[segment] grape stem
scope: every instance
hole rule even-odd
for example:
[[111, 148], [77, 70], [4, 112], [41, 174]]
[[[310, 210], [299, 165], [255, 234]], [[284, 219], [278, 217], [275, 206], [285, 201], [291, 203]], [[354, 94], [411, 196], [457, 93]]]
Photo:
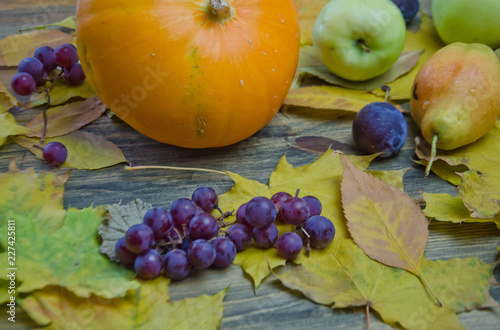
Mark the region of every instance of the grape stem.
[[380, 88], [385, 92], [385, 98], [384, 102], [387, 102], [389, 98], [389, 94], [391, 89], [388, 85], [384, 85]]
[[43, 109], [43, 113], [44, 125], [42, 133], [40, 139], [40, 143], [43, 145], [45, 141], [47, 130], [47, 124], [48, 126], [47, 119], [47, 111], [50, 106], [51, 99], [50, 98], [50, 94], [47, 87], [43, 92], [45, 92], [47, 96], [47, 102]]
[[295, 197], [297, 198], [299, 194], [300, 190], [301, 189], [297, 189], [296, 192]]
[[226, 172], [222, 171], [198, 168], [178, 167], [168, 166], [125, 166], [124, 169], [126, 171], [130, 171], [146, 169], [163, 169], [176, 170], [197, 171], [207, 172], [221, 174], [229, 176]]
[[297, 229], [301, 231], [305, 234], [306, 238], [306, 247], [305, 249], [307, 257], [311, 256], [310, 255], [311, 248], [310, 243], [310, 236], [306, 230], [305, 230], [303, 226], [299, 226]]
[[221, 216], [217, 219], [219, 223], [219, 227], [221, 228], [226, 227], [232, 225], [236, 223], [236, 221], [232, 223], [228, 223], [223, 220], [233, 215], [234, 211], [223, 212], [218, 208], [217, 208], [221, 214]]

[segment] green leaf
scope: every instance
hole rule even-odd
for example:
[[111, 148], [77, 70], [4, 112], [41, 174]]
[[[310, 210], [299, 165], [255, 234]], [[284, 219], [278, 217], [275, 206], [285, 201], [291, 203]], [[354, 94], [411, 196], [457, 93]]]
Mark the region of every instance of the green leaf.
[[[21, 283], [16, 291], [23, 292], [29, 292], [52, 285], [64, 287], [81, 297], [89, 297], [94, 294], [107, 298], [123, 297], [127, 291], [135, 289], [139, 286], [137, 282], [133, 281], [135, 274], [131, 271], [112, 262], [99, 253], [99, 242], [96, 234], [97, 228], [101, 220], [101, 216], [97, 215], [93, 208], [89, 208], [81, 210], [68, 210], [63, 226], [59, 230], [50, 232], [43, 231], [37, 228], [35, 215], [11, 215], [16, 221], [16, 265], [18, 269], [16, 279]], [[6, 270], [7, 253], [0, 254], [0, 263]], [[4, 225], [2, 229], [6, 233]]]
[[330, 72], [326, 66], [316, 66], [299, 68], [299, 70], [322, 79], [331, 84], [340, 86], [351, 89], [370, 91], [379, 88], [383, 85], [391, 82], [410, 71], [417, 63], [422, 52], [421, 50], [401, 54], [397, 61], [383, 74], [374, 78], [360, 82], [351, 81], [341, 78]]
[[85, 329], [217, 329], [221, 321], [224, 308], [223, 301], [227, 290], [224, 290], [213, 296], [203, 295], [196, 298], [188, 298], [181, 301], [170, 302], [167, 290], [169, 283], [168, 279], [161, 277], [151, 281], [143, 282], [142, 286], [135, 291], [131, 292], [124, 298], [105, 300], [98, 297], [81, 298], [60, 287], [50, 287], [35, 292], [20, 303], [22, 307], [32, 319], [42, 326], [50, 325], [52, 329], [80, 328]]
[[423, 211], [427, 217], [433, 218], [439, 221], [449, 221], [454, 223], [473, 222], [494, 222], [500, 230], [500, 215], [498, 215], [494, 218], [490, 219], [486, 219], [474, 218], [470, 216], [469, 211], [464, 204], [460, 196], [453, 197], [447, 194], [436, 194], [421, 192], [422, 196], [425, 202], [426, 207]]
[[3, 304], [9, 302], [11, 295], [7, 292], [9, 291], [10, 281], [2, 279], [0, 281], [0, 304]]
[[[55, 141], [63, 143], [68, 151], [68, 156], [66, 161], [61, 166], [83, 169], [92, 170], [104, 168], [124, 162], [127, 162], [121, 150], [116, 145], [102, 137], [89, 132], [79, 131], [75, 131], [67, 135], [56, 137], [46, 139], [46, 144]], [[26, 148], [37, 145], [39, 140], [31, 138], [19, 136], [12, 138], [12, 141]], [[38, 159], [42, 159], [42, 151], [37, 148], [31, 148], [30, 150]]]
[[409, 329], [441, 329], [462, 328], [455, 313], [482, 307], [489, 302], [489, 282], [492, 275], [492, 265], [483, 263], [479, 258], [456, 259], [445, 261], [422, 261], [422, 272], [443, 302], [444, 307], [439, 307], [414, 275], [400, 269], [388, 267], [369, 258], [352, 240], [336, 238], [329, 249], [311, 251], [311, 258], [307, 258], [298, 266], [277, 276], [286, 287], [302, 292], [309, 299], [320, 304], [331, 305], [335, 308], [345, 308], [351, 306], [367, 306], [377, 312], [385, 322], [393, 326], [399, 325]]
[[[46, 137], [50, 137], [61, 136], [72, 132], [96, 120], [105, 112], [107, 108], [97, 96], [94, 96], [84, 101], [75, 102], [48, 109], [46, 114], [47, 116]], [[41, 137], [44, 126], [43, 114], [41, 113], [31, 120], [25, 127], [31, 131], [25, 135], [32, 137]]]
[[[13, 160], [10, 165], [7, 173], [0, 174], [0, 184], [3, 194], [0, 200], [0, 228], [5, 227], [7, 219], [14, 219], [18, 216], [32, 216], [34, 224], [38, 230], [49, 233], [59, 229], [63, 224], [66, 212], [63, 208], [63, 199], [64, 185], [68, 178], [69, 172], [63, 175], [57, 175], [53, 173], [44, 172], [38, 173], [33, 169], [19, 170]], [[4, 236], [0, 235], [0, 243], [5, 244]]]
[[23, 134], [29, 133], [29, 130], [22, 126], [18, 125], [13, 115], [8, 112], [0, 114], [0, 147], [6, 142], [8, 137]]
[[0, 66], [17, 66], [21, 60], [27, 57], [32, 57], [36, 49], [42, 46], [50, 46], [54, 48], [62, 44], [68, 43], [72, 45], [73, 36], [55, 29], [49, 29], [47, 30], [40, 30], [28, 32], [20, 34], [11, 35], [6, 37], [0, 41]]

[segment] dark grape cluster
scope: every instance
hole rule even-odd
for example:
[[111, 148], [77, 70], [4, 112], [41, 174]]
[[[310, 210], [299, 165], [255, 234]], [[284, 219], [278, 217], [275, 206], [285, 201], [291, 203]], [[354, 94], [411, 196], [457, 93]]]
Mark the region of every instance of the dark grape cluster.
[[[138, 276], [145, 279], [154, 279], [162, 274], [173, 280], [181, 280], [188, 276], [192, 268], [201, 269], [210, 267], [225, 268], [233, 262], [237, 252], [243, 251], [252, 245], [264, 249], [276, 247], [278, 254], [285, 259], [292, 260], [298, 256], [305, 245], [308, 253], [310, 247], [320, 249], [325, 247], [334, 239], [335, 231], [332, 221], [320, 215], [322, 210], [321, 202], [313, 196], [298, 197], [298, 190], [295, 198], [285, 192], [279, 192], [270, 199], [259, 196], [241, 205], [236, 212], [236, 221], [232, 223], [224, 222], [233, 212], [223, 213], [218, 206], [218, 196], [211, 187], [200, 187], [194, 191], [191, 198], [181, 198], [174, 201], [169, 208], [157, 207], [148, 210], [140, 224], [133, 225], [115, 245], [116, 256], [122, 264], [133, 267]], [[296, 227], [296, 232], [289, 232], [279, 235], [275, 220], [283, 221]], [[210, 213], [215, 210], [221, 214], [217, 219]]]
[[[14, 75], [11, 81], [11, 86], [15, 93], [24, 96], [30, 95], [34, 92], [36, 87], [45, 86], [50, 77], [56, 77], [62, 75], [66, 78], [67, 83], [71, 85], [80, 85], [85, 79], [85, 75], [81, 66], [78, 62], [79, 61], [76, 47], [70, 44], [63, 44], [54, 49], [48, 46], [44, 46], [37, 49], [32, 57], [28, 57], [22, 60], [18, 66], [18, 73]], [[62, 69], [57, 70], [58, 66]]]
[[[27, 96], [35, 92], [41, 93], [44, 92], [48, 93], [49, 87], [46, 87], [48, 81], [53, 83], [58, 79], [63, 79], [70, 85], [76, 86], [81, 84], [85, 79], [85, 75], [80, 64], [76, 47], [70, 44], [64, 44], [59, 46], [55, 49], [48, 46], [44, 46], [37, 49], [32, 57], [28, 57], [21, 60], [17, 67], [18, 71], [11, 79], [11, 86], [14, 92], [22, 96]], [[64, 163], [67, 157], [67, 149], [61, 142], [52, 142], [43, 147], [36, 146], [42, 150], [43, 159], [52, 166], [56, 167]], [[41, 140], [43, 141], [45, 137], [45, 129]], [[50, 97], [46, 105], [50, 106]], [[47, 124], [45, 121], [45, 128]]]

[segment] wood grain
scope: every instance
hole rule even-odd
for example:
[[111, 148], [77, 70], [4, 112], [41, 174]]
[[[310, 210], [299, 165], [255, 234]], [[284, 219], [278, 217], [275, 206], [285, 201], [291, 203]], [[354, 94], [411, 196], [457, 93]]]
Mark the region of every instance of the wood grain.
[[[347, 154], [356, 154], [351, 135], [352, 116], [338, 118], [329, 111], [296, 109], [278, 113], [271, 123], [253, 136], [235, 145], [217, 149], [191, 150], [158, 143], [141, 135], [117, 118], [102, 117], [82, 130], [105, 136], [120, 147], [132, 165], [163, 165], [206, 168], [231, 171], [265, 184], [282, 155], [286, 154], [289, 162], [296, 166], [313, 162], [324, 148], [326, 139]], [[169, 288], [171, 299], [175, 300], [207, 294], [214, 294], [230, 285], [225, 301], [225, 310], [221, 329], [332, 328], [341, 329], [364, 328], [366, 324], [364, 309], [331, 310], [328, 306], [317, 305], [283, 286], [272, 276], [265, 280], [255, 295], [251, 281], [239, 267], [232, 266], [224, 270], [207, 270], [195, 272], [184, 281], [171, 284]], [[107, 169], [94, 171], [73, 170], [67, 183], [64, 199], [65, 206], [81, 208], [96, 204], [127, 202], [137, 197], [156, 206], [168, 206], [176, 198], [189, 197], [195, 188], [202, 185], [210, 185], [220, 194], [232, 188], [232, 183], [226, 176], [207, 173], [152, 170], [125, 172], [121, 164]], [[494, 262], [500, 240], [500, 231], [492, 224], [469, 224], [457, 225], [433, 222], [430, 227], [430, 239], [425, 252], [426, 258], [434, 260], [477, 256], [486, 262]], [[74, 0], [63, 1], [45, 0], [42, 6], [35, 0], [4, 1], [0, 7], [0, 39], [28, 26], [56, 22], [74, 13]], [[420, 131], [408, 116], [409, 135], [404, 147], [395, 158], [375, 160], [370, 169], [383, 170], [410, 168], [404, 179], [406, 192], [416, 199], [420, 191], [456, 194], [456, 188], [433, 175], [428, 180], [423, 180], [423, 167], [415, 165], [411, 160], [414, 155], [414, 138]], [[0, 148], [0, 171], [5, 172], [11, 158], [16, 157], [21, 168], [33, 167], [38, 170], [53, 170], [29, 154], [21, 161], [24, 150], [13, 143]], [[468, 328], [497, 329], [500, 321], [500, 308], [490, 310], [479, 310], [459, 315], [460, 320]], [[0, 328], [27, 329], [37, 327], [19, 308], [15, 325], [6, 320], [5, 308], [0, 310]], [[12, 111], [20, 123], [27, 124], [40, 110]], [[372, 329], [390, 328], [372, 311], [371, 320]], [[7, 86], [15, 70], [0, 69], [0, 82]], [[491, 288], [491, 295], [500, 302], [500, 286]], [[429, 8], [430, 0], [422, 0], [423, 7]], [[63, 173], [66, 169], [58, 169], [54, 172]], [[500, 280], [499, 270], [496, 278]]]

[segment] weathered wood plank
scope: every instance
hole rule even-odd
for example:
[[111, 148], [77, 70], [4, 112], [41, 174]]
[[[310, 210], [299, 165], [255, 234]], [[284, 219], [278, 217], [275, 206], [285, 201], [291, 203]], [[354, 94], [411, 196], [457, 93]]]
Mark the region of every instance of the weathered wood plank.
[[[351, 129], [352, 117], [338, 118], [330, 112], [295, 109], [277, 115], [270, 124], [247, 140], [225, 148], [202, 150], [191, 150], [160, 144], [141, 135], [117, 118], [103, 117], [83, 130], [102, 135], [119, 146], [133, 165], [163, 165], [207, 168], [231, 171], [265, 184], [282, 155], [286, 154], [288, 161], [295, 166], [305, 165], [315, 160], [320, 152], [306, 149], [307, 145], [296, 141], [304, 141], [304, 137], [320, 137], [336, 141], [332, 144], [349, 154], [357, 153], [352, 144]], [[283, 328], [365, 328], [364, 309], [332, 310], [328, 307], [315, 304], [303, 298], [301, 294], [286, 289], [271, 275], [255, 294], [250, 280], [239, 267], [232, 266], [224, 270], [206, 270], [196, 272], [184, 281], [170, 284], [169, 292], [172, 299], [177, 300], [202, 294], [213, 294], [231, 285], [225, 300], [225, 314], [220, 328], [266, 329]], [[64, 199], [64, 205], [81, 208], [94, 204], [116, 203], [122, 200], [126, 202], [138, 197], [157, 206], [168, 206], [175, 198], [188, 197], [195, 188], [201, 185], [211, 185], [219, 194], [231, 189], [232, 183], [226, 176], [206, 173], [154, 170], [131, 172], [124, 172], [121, 164], [104, 170], [94, 171], [73, 170], [67, 184]], [[430, 240], [425, 254], [428, 259], [445, 259], [476, 256], [487, 262], [495, 261], [497, 248], [500, 243], [500, 232], [491, 224], [469, 224], [457, 225], [432, 222]], [[73, 12], [75, 0], [47, 0], [42, 3], [34, 0], [13, 1], [0, 7], [0, 39], [25, 27], [45, 16], [47, 20], [39, 24], [49, 23], [65, 18]], [[433, 175], [427, 180], [423, 180], [423, 168], [412, 163], [414, 146], [413, 139], [420, 131], [408, 116], [409, 136], [402, 151], [395, 158], [374, 160], [373, 169], [393, 169], [412, 168], [405, 176], [405, 190], [412, 196], [418, 199], [419, 191], [456, 193], [456, 188]], [[21, 161], [24, 150], [12, 144], [0, 148], [0, 171], [5, 171], [11, 158], [16, 157], [22, 168], [33, 167], [39, 170], [53, 170], [29, 154]], [[500, 309], [464, 313], [459, 316], [464, 325], [471, 328], [497, 329], [500, 319]], [[0, 321], [0, 328], [31, 328], [36, 327], [25, 314], [18, 313], [18, 324], [9, 324], [3, 316]], [[26, 123], [39, 110], [30, 110], [23, 112], [14, 112], [20, 123]], [[15, 69], [0, 70], [0, 81], [7, 86]], [[388, 328], [373, 311], [371, 325], [373, 329]], [[491, 294], [500, 302], [500, 287], [491, 289]], [[425, 8], [429, 7], [430, 0], [424, 0]], [[61, 174], [67, 170], [57, 169]]]

